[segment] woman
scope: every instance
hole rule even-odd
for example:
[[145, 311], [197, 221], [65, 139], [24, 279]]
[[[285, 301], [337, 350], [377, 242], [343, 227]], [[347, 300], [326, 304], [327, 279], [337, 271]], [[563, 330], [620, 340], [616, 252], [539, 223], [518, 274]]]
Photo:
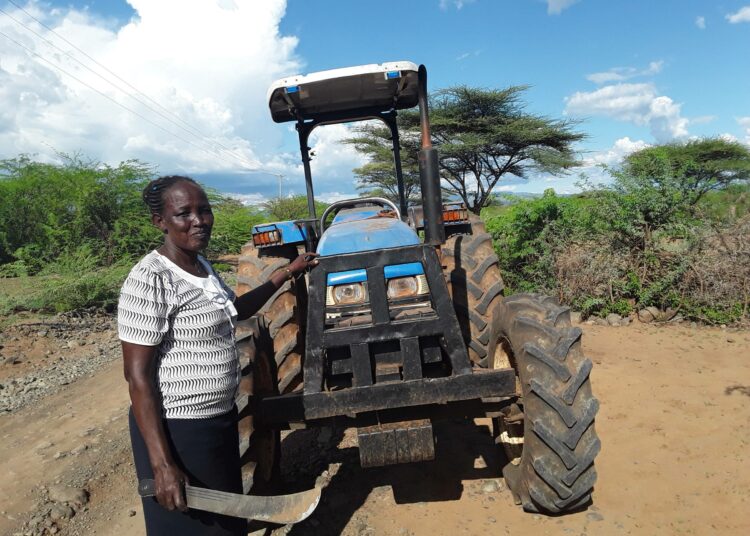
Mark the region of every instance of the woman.
[[129, 386], [131, 405], [129, 417], [132, 445], [138, 479], [155, 479], [156, 499], [143, 499], [147, 535], [247, 535], [246, 520], [186, 509], [183, 483], [241, 494], [242, 490], [234, 398], [240, 375], [234, 337], [234, 322], [254, 315], [286, 280], [317, 264], [314, 253], [301, 254], [288, 267], [273, 273], [267, 283], [237, 298], [199, 254], [208, 244], [213, 223], [211, 206], [203, 189], [189, 177], [165, 176], [150, 182], [144, 191], [143, 197], [151, 212], [152, 223], [164, 232], [164, 244], [143, 258], [131, 271], [121, 290], [118, 312], [118, 331], [122, 344], [125, 377]]

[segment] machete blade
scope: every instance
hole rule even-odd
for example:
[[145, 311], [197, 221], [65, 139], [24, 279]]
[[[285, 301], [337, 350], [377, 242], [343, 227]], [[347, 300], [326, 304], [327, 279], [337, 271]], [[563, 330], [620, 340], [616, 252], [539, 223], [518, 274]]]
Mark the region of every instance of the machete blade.
[[[281, 524], [297, 523], [307, 518], [316, 508], [320, 500], [321, 492], [319, 487], [302, 492], [287, 495], [265, 496], [243, 495], [185, 485], [186, 500], [189, 508], [212, 512], [235, 517], [265, 521]], [[144, 479], [139, 482], [139, 494], [142, 498], [155, 495], [155, 482], [151, 479]]]

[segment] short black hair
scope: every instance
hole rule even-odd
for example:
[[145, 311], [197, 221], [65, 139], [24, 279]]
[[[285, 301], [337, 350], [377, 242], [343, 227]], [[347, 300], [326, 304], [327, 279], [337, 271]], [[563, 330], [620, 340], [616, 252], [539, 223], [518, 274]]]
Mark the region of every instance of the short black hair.
[[143, 191], [142, 196], [144, 202], [147, 206], [151, 214], [161, 214], [164, 206], [163, 193], [179, 182], [186, 182], [194, 184], [199, 187], [198, 183], [190, 177], [177, 175], [169, 175], [160, 177], [150, 181]]

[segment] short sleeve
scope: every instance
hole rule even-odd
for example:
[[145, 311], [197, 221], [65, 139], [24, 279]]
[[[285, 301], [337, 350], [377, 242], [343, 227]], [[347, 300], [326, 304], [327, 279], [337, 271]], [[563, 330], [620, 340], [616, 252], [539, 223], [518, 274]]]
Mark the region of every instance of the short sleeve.
[[117, 321], [119, 338], [123, 341], [148, 346], [155, 346], [159, 344], [169, 328], [169, 318], [173, 308], [172, 304], [174, 295], [170, 285], [165, 285], [163, 273], [155, 272], [141, 265], [136, 265], [130, 273], [122, 286], [119, 299]]
[[236, 298], [236, 294], [235, 293], [224, 281], [217, 273], [216, 276], [222, 288], [223, 288], [227, 295], [230, 302], [234, 302]]
[[203, 258], [201, 256], [201, 260], [204, 264], [204, 266], [208, 266], [213, 274], [219, 282], [220, 285], [227, 295], [229, 301], [233, 303], [236, 298], [236, 293], [229, 287], [215, 270], [211, 264]]

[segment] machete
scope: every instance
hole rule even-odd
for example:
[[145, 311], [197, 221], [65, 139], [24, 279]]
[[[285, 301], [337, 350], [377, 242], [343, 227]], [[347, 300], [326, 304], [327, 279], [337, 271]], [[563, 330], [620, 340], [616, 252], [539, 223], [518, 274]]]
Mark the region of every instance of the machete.
[[[315, 509], [320, 499], [321, 492], [319, 487], [293, 494], [272, 496], [260, 496], [236, 494], [192, 486], [185, 484], [185, 494], [188, 507], [195, 509], [237, 517], [281, 524], [297, 523], [307, 518]], [[141, 497], [148, 497], [155, 496], [155, 482], [152, 478], [139, 481], [138, 492]]]

